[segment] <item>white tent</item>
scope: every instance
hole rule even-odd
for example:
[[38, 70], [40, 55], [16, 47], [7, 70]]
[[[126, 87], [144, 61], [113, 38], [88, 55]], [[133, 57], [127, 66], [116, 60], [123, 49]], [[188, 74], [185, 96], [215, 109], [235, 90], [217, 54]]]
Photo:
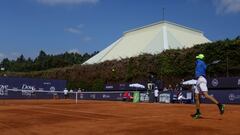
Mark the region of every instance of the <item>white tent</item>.
[[170, 22], [166, 21], [160, 21], [160, 22], [152, 24], [142, 27], [125, 32], [122, 37], [100, 52], [96, 55], [85, 62], [84, 64], [91, 64], [103, 62], [107, 60], [112, 60], [116, 59], [118, 60], [122, 58], [133, 57], [144, 53], [155, 54], [159, 53], [167, 49], [187, 48], [195, 45], [196, 44], [206, 43], [207, 42], [212, 42], [206, 38], [201, 31], [190, 28]]

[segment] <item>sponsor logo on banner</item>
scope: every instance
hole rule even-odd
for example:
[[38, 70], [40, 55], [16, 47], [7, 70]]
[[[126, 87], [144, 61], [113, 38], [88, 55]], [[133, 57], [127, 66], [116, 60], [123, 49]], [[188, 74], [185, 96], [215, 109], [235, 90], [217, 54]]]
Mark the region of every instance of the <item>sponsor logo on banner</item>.
[[50, 91], [55, 91], [55, 87], [53, 86], [51, 86], [50, 89]]
[[106, 89], [113, 89], [113, 86], [112, 85], [108, 85], [107, 87], [106, 85]]
[[119, 84], [120, 87], [125, 87], [127, 85], [125, 84]]
[[110, 97], [110, 95], [108, 94], [104, 94], [102, 95], [103, 99], [111, 98]]
[[3, 96], [8, 95], [8, 91], [7, 88], [8, 90], [8, 85], [0, 85], [0, 95]]
[[219, 83], [220, 82], [216, 79], [213, 79], [212, 82], [212, 86], [217, 87]]
[[34, 89], [34, 86], [23, 84], [22, 86], [22, 90], [30, 90]]
[[45, 82], [42, 84], [47, 85], [51, 85], [51, 82]]
[[81, 92], [80, 97], [80, 99], [83, 99], [83, 94]]
[[32, 96], [32, 90], [22, 90], [22, 95], [25, 96], [30, 96], [28, 97]]
[[95, 94], [91, 94], [90, 96], [93, 100], [94, 98], [95, 100], [96, 96]]
[[237, 100], [235, 99], [240, 99], [240, 95], [236, 95], [232, 93], [230, 94], [229, 95], [229, 100], [232, 101]]
[[147, 93], [140, 93], [140, 101], [144, 102], [149, 101], [149, 97]]
[[159, 97], [159, 102], [168, 103], [170, 103], [170, 94], [168, 93], [162, 93], [164, 94], [160, 94]]

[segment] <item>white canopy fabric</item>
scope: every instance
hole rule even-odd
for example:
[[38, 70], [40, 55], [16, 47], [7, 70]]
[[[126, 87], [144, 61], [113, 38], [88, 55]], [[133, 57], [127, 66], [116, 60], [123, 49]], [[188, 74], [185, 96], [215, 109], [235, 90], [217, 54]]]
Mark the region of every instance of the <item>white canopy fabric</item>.
[[140, 88], [145, 88], [145, 86], [141, 84], [137, 83], [133, 83], [135, 84], [129, 84], [129, 87]]
[[190, 28], [170, 22], [166, 21], [160, 21], [160, 22], [152, 24], [142, 27], [125, 32], [122, 37], [103, 50], [93, 57], [88, 60], [82, 64], [89, 64], [100, 63], [109, 60], [115, 60], [113, 59], [119, 60], [123, 58], [127, 58], [137, 56], [145, 53], [152, 54], [156, 54], [168, 49], [176, 49], [192, 47], [196, 44], [200, 44], [208, 42], [212, 42], [206, 38], [201, 31]]
[[192, 79], [190, 80], [188, 80], [181, 83], [184, 85], [196, 85], [197, 81], [198, 80]]

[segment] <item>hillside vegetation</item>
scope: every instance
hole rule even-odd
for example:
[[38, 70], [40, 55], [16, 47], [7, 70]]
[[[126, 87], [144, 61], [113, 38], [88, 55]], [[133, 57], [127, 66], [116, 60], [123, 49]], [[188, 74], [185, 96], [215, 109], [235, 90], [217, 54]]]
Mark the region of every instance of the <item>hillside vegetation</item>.
[[206, 62], [207, 64], [215, 60], [221, 60], [220, 64], [214, 65], [209, 67], [207, 71], [207, 77], [212, 77], [240, 76], [240, 37], [235, 38], [237, 39], [220, 41], [197, 45], [191, 48], [180, 49], [176, 49], [168, 50], [156, 55], [144, 54], [137, 57], [122, 59], [118, 61], [116, 60], [103, 62], [103, 63], [91, 65], [74, 65], [70, 67], [60, 68], [53, 69], [44, 71], [24, 72], [19, 73], [15, 72], [7, 72], [6, 74], [9, 76], [19, 76], [30, 77], [45, 78], [60, 79], [64, 79], [68, 80], [68, 88], [82, 88], [90, 90], [102, 90], [105, 83], [114, 82], [130, 82], [145, 81], [147, 80], [148, 72], [154, 72], [157, 74], [157, 78], [164, 81], [165, 85], [171, 84], [174, 85], [182, 79], [190, 79], [194, 77], [195, 57], [199, 52], [205, 54]]
[[7, 58], [5, 58], [1, 61], [0, 66], [0, 67], [4, 67], [6, 71], [15, 72], [23, 72], [36, 71], [40, 71], [55, 68], [57, 68], [69, 66], [76, 64], [81, 64], [85, 61], [93, 56], [99, 52], [93, 52], [95, 53], [91, 54], [86, 53], [82, 55], [78, 53], [68, 52], [63, 53], [65, 54], [52, 55], [46, 54], [42, 49], [39, 53], [39, 55], [34, 59], [29, 58], [25, 58], [24, 55], [20, 55], [16, 60], [10, 60]]

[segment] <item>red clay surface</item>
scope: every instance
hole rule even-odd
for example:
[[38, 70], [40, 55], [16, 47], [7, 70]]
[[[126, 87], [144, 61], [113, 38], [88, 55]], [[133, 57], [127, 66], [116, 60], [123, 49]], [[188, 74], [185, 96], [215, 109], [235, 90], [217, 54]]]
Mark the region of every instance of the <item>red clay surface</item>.
[[170, 135], [168, 134], [177, 135], [240, 135], [240, 105], [227, 105], [225, 114], [221, 117], [215, 105], [201, 105], [203, 115], [203, 119], [194, 119], [190, 117], [191, 113], [195, 112], [194, 105], [178, 104], [161, 104], [116, 102], [104, 101], [80, 101], [76, 105], [73, 100], [0, 100], [0, 135]]

